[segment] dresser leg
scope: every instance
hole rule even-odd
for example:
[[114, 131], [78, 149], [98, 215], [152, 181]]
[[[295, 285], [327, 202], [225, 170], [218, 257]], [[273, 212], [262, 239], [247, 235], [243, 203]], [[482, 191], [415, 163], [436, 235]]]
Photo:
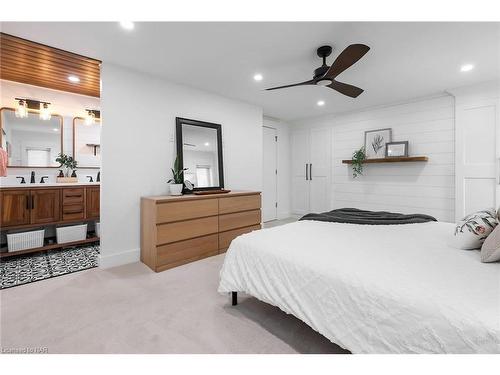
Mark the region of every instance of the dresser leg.
[[231, 294], [232, 306], [233, 306], [237, 305], [238, 301], [237, 300], [237, 292], [231, 292]]

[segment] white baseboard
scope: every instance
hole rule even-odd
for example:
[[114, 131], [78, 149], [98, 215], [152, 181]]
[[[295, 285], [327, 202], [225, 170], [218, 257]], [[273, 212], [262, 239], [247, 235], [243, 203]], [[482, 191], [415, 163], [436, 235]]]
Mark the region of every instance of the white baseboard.
[[102, 268], [109, 268], [140, 261], [140, 249], [133, 249], [127, 251], [115, 254], [107, 255], [100, 254], [99, 266]]

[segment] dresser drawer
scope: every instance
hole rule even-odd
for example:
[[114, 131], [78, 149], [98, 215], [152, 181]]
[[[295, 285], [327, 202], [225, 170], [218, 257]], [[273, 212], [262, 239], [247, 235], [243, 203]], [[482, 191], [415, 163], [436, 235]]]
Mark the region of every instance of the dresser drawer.
[[83, 204], [64, 204], [63, 207], [63, 220], [77, 220], [84, 219], [85, 217], [85, 208]]
[[261, 225], [255, 225], [253, 226], [252, 226], [241, 228], [219, 233], [219, 248], [221, 252], [226, 251], [233, 239], [243, 234], [251, 232], [251, 231], [261, 229]]
[[157, 207], [157, 223], [165, 223], [190, 219], [218, 215], [218, 199], [207, 199], [203, 200], [184, 201], [158, 204]]
[[163, 266], [169, 264], [173, 264], [177, 265], [183, 262], [188, 262], [210, 256], [218, 253], [218, 238], [217, 234], [210, 235], [160, 246], [157, 249], [157, 266]]
[[63, 205], [70, 204], [76, 204], [80, 203], [83, 204], [84, 202], [84, 194], [85, 190], [82, 188], [64, 188], [62, 193], [63, 199]]
[[254, 210], [252, 211], [248, 211], [229, 214], [219, 216], [219, 231], [225, 231], [238, 228], [260, 224], [261, 220], [261, 210]]
[[190, 238], [202, 236], [219, 232], [218, 231], [218, 217], [216, 216], [204, 218], [164, 224], [157, 225], [157, 244], [160, 245], [188, 239]]
[[224, 214], [252, 210], [256, 210], [261, 208], [261, 197], [259, 193], [254, 195], [242, 196], [222, 198], [219, 198], [219, 214]]

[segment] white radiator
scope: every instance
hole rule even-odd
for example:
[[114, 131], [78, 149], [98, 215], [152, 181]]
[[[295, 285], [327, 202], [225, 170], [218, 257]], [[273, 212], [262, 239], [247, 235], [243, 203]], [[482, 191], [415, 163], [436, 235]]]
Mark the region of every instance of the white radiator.
[[8, 252], [12, 252], [17, 251], [41, 247], [43, 246], [45, 229], [39, 230], [19, 233], [11, 234], [7, 234]]

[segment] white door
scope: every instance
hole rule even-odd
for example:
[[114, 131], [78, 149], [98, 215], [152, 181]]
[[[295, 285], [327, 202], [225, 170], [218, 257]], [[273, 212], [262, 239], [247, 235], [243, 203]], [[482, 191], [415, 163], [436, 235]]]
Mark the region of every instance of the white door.
[[455, 215], [457, 219], [478, 210], [488, 208], [496, 208], [496, 187], [497, 183], [496, 168], [497, 153], [496, 146], [497, 132], [496, 128], [499, 117], [498, 100], [485, 100], [473, 103], [464, 103], [456, 106], [456, 210]]
[[265, 127], [263, 129], [263, 192], [262, 196], [263, 202], [262, 213], [264, 222], [277, 219], [277, 142], [276, 137], [277, 133], [275, 128]]
[[309, 197], [310, 199], [308, 172], [309, 156], [309, 131], [305, 130], [301, 130], [292, 132], [291, 150], [292, 154], [292, 212], [295, 214], [304, 214], [309, 213]]
[[324, 212], [330, 210], [330, 191], [331, 187], [330, 178], [331, 173], [330, 169], [331, 163], [331, 133], [330, 129], [311, 129], [310, 134], [310, 159], [309, 172], [310, 194], [310, 212]]

